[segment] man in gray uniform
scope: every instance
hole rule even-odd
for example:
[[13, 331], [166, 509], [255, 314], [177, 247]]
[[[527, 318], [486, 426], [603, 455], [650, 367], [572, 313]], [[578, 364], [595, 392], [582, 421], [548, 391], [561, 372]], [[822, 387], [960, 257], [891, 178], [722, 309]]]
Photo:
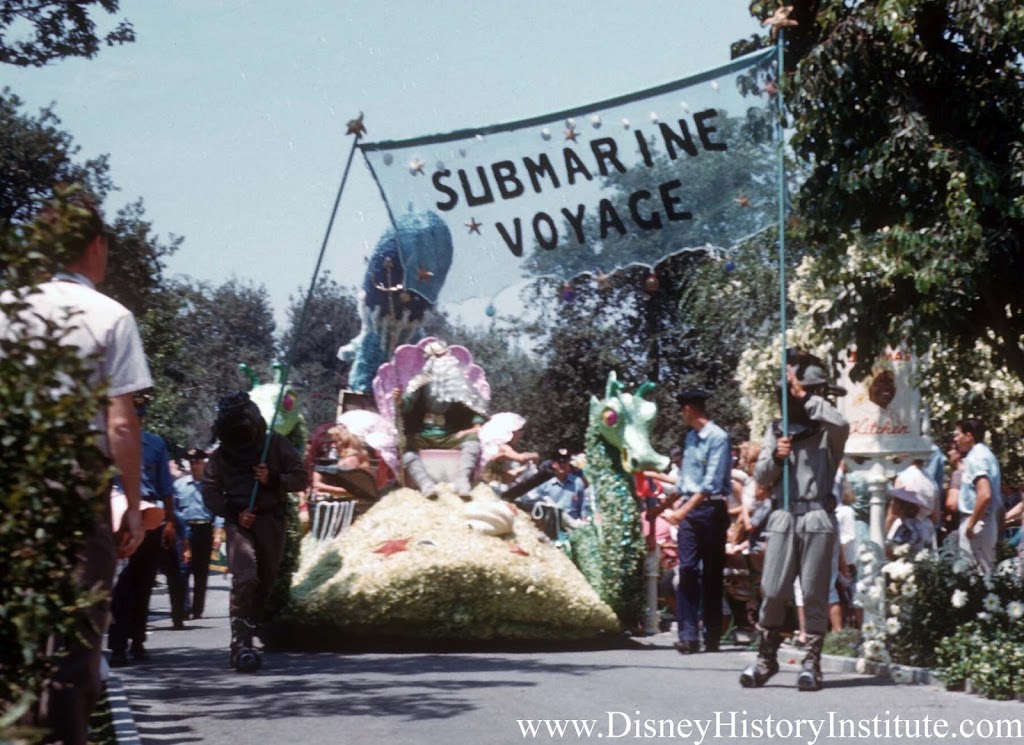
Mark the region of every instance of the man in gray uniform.
[[[768, 539], [762, 576], [763, 599], [759, 619], [760, 641], [757, 662], [744, 670], [739, 680], [744, 687], [760, 687], [778, 671], [777, 652], [782, 639], [781, 631], [793, 592], [794, 579], [799, 577], [804, 597], [808, 648], [797, 682], [799, 690], [816, 691], [823, 685], [820, 664], [823, 641], [829, 624], [828, 601], [834, 546], [837, 539], [832, 488], [849, 432], [849, 424], [826, 397], [845, 394], [845, 390], [828, 384], [824, 363], [805, 353], [790, 354], [788, 373], [788, 436], [784, 436], [779, 421], [770, 425], [754, 473], [757, 483], [773, 488], [774, 510], [765, 529]], [[788, 469], [789, 496], [783, 499], [784, 469]]]

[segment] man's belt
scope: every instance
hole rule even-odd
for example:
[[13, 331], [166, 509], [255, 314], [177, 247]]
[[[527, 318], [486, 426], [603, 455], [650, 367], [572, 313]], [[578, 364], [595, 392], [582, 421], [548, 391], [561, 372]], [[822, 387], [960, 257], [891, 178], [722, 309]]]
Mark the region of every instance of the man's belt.
[[[714, 494], [706, 496], [704, 501], [724, 501], [727, 499], [727, 495], [723, 494]], [[682, 498], [687, 500], [693, 497], [697, 493], [685, 493], [681, 495]]]
[[825, 505], [819, 500], [795, 500], [790, 503], [789, 512], [796, 517], [802, 516], [813, 511], [828, 511]]

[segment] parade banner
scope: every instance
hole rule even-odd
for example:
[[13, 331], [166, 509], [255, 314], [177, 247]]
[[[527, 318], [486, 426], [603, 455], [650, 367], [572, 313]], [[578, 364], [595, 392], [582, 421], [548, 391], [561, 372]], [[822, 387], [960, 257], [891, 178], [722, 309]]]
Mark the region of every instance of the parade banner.
[[358, 144], [394, 222], [407, 213], [432, 213], [442, 220], [453, 237], [451, 263], [439, 277], [433, 267], [401, 266], [405, 289], [429, 275], [441, 300], [458, 301], [473, 297], [492, 297], [504, 288], [544, 275], [565, 280], [587, 272], [598, 276], [630, 264], [653, 266], [668, 256], [686, 250], [725, 252], [750, 235], [773, 223], [777, 215], [776, 164], [779, 151], [774, 138], [774, 49], [767, 49], [705, 73], [616, 98], [514, 122], [404, 140]]

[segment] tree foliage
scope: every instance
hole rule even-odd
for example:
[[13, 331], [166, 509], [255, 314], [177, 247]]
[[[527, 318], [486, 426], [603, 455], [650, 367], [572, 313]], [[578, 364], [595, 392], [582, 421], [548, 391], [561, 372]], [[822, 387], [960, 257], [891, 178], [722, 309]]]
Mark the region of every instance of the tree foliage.
[[[816, 310], [821, 325], [830, 328], [840, 346], [856, 342], [861, 360], [870, 360], [889, 343], [909, 340], [920, 354], [939, 338], [966, 360], [980, 339], [999, 363], [1024, 380], [1024, 297], [1009, 278], [1024, 272], [1024, 88], [1024, 8], [1013, 3], [948, 0], [893, 0], [850, 3], [839, 0], [796, 0], [791, 16], [800, 25], [786, 29], [786, 99], [792, 118], [794, 151], [811, 165], [796, 205], [811, 240], [820, 246], [812, 271], [835, 287], [834, 303]], [[750, 5], [757, 17], [768, 17], [775, 7], [759, 1]]]
[[20, 66], [42, 66], [65, 57], [80, 57], [93, 58], [102, 44], [111, 46], [135, 41], [134, 29], [128, 20], [120, 20], [114, 28], [104, 33], [97, 30], [94, 15], [100, 11], [113, 15], [118, 12], [119, 0], [5, 0], [0, 5], [0, 62]]
[[24, 102], [7, 87], [0, 91], [0, 226], [29, 221], [50, 196], [56, 183], [80, 183], [100, 200], [111, 190], [108, 160], [105, 155], [90, 159], [80, 163], [76, 162], [80, 150], [69, 133], [59, 129], [61, 122], [50, 106], [33, 115], [23, 110]]
[[[275, 358], [274, 321], [268, 293], [262, 286], [233, 279], [218, 286], [189, 280], [173, 284], [173, 292], [181, 301], [173, 316], [173, 347], [162, 348], [153, 342], [153, 337], [143, 339], [153, 369], [167, 382], [168, 390], [158, 392], [155, 408], [150, 411], [150, 424], [172, 444], [184, 447], [208, 444], [218, 398], [226, 392], [249, 389], [249, 382], [237, 367], [244, 362], [265, 379], [269, 378], [270, 365]], [[167, 339], [167, 319], [152, 318], [155, 329], [159, 328]], [[170, 400], [162, 404], [163, 395]]]
[[306, 306], [304, 323], [299, 328], [306, 296], [305, 290], [301, 295], [291, 297], [288, 312], [289, 325], [281, 340], [281, 359], [292, 356], [289, 380], [301, 389], [310, 425], [334, 421], [337, 414], [338, 393], [345, 385], [348, 364], [338, 360], [338, 349], [357, 335], [360, 327], [357, 302], [351, 291], [341, 286], [326, 273], [319, 277]]

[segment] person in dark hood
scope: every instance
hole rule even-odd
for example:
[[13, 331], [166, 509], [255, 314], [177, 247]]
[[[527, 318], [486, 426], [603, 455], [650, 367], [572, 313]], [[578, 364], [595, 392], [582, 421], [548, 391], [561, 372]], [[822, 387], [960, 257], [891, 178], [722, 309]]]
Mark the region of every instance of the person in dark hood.
[[277, 578], [283, 556], [286, 536], [287, 494], [308, 488], [308, 475], [300, 455], [286, 438], [273, 432], [267, 441], [267, 426], [256, 404], [243, 392], [235, 392], [219, 399], [213, 434], [219, 445], [208, 461], [202, 480], [203, 498], [208, 508], [216, 515], [224, 518], [227, 541], [228, 567], [232, 577], [230, 599], [232, 659], [242, 648], [252, 648], [252, 639], [258, 624], [265, 621], [266, 604]]

